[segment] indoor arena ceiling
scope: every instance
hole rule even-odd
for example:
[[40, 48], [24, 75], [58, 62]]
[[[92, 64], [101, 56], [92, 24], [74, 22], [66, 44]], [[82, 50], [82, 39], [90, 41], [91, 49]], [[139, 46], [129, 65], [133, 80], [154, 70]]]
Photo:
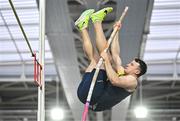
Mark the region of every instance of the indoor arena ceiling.
[[[104, 31], [107, 38], [109, 37], [112, 30], [112, 25], [120, 16], [125, 6], [129, 5], [129, 11], [123, 22], [123, 26], [120, 34], [121, 44], [121, 56], [124, 64], [129, 62], [133, 58], [138, 56], [144, 59], [148, 65], [148, 71], [146, 75], [142, 77], [142, 90], [138, 89], [133, 96], [112, 109], [112, 115], [108, 112], [95, 114], [90, 112], [90, 116], [93, 121], [103, 121], [102, 115], [106, 115], [104, 121], [108, 121], [111, 116], [113, 121], [136, 121], [132, 111], [135, 105], [139, 103], [142, 96], [142, 103], [146, 105], [149, 109], [148, 119], [142, 120], [143, 121], [178, 121], [180, 110], [179, 74], [180, 72], [179, 60], [180, 56], [180, 1], [178, 0], [91, 0], [46, 0], [46, 38], [45, 57], [46, 105], [46, 120], [50, 120], [49, 112], [52, 107], [56, 105], [56, 100], [59, 100], [60, 104], [65, 110], [65, 121], [79, 121], [82, 114], [83, 106], [76, 97], [76, 90], [86, 67], [88, 65], [88, 61], [82, 49], [81, 38], [77, 30], [74, 25], [74, 22], [85, 9], [92, 8], [98, 10], [104, 7], [109, 6], [113, 7], [114, 11], [108, 15], [103, 24]], [[0, 121], [37, 121], [37, 88], [33, 82], [33, 59], [15, 18], [10, 6], [8, 0], [0, 0]], [[34, 52], [38, 55], [39, 43], [39, 19], [38, 0], [12, 0]], [[94, 37], [93, 29], [89, 29], [91, 38]], [[59, 87], [59, 94], [56, 90], [57, 84]]]

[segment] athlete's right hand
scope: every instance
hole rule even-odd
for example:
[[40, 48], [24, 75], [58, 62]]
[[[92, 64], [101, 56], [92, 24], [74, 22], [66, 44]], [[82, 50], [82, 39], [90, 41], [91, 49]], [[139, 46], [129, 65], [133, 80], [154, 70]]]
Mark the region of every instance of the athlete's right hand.
[[119, 30], [120, 30], [122, 25], [121, 22], [117, 21], [113, 26], [113, 28], [114, 30], [116, 26], [118, 29]]

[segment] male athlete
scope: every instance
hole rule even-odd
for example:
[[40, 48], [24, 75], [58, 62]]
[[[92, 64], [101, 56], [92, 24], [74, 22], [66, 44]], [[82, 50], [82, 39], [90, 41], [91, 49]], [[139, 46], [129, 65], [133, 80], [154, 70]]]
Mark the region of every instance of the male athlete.
[[[85, 53], [89, 59], [90, 63], [86, 70], [77, 92], [79, 98], [82, 103], [85, 103], [89, 90], [91, 83], [95, 70], [96, 65], [100, 57], [99, 56], [100, 56], [104, 59], [104, 63], [99, 72], [93, 92], [90, 103], [90, 108], [94, 111], [101, 111], [112, 108], [113, 106], [117, 104], [130, 95], [134, 92], [136, 88], [138, 83], [137, 78], [146, 73], [147, 67], [144, 61], [140, 60], [141, 59], [135, 58], [131, 63], [127, 64], [125, 68], [121, 66], [120, 51], [119, 41], [118, 39], [119, 37], [118, 32], [116, 35], [111, 45], [110, 52], [106, 53], [102, 51], [106, 48], [107, 41], [104, 35], [102, 27], [102, 22], [107, 14], [111, 12], [114, 8], [108, 7], [94, 13], [94, 9], [91, 9], [84, 11], [75, 23], [82, 37], [83, 48]], [[89, 21], [91, 19], [92, 21], [95, 29], [96, 37], [96, 46], [98, 50], [99, 54], [99, 55], [94, 51], [89, 35], [87, 30]], [[115, 27], [121, 28], [121, 23], [117, 22], [114, 26]]]

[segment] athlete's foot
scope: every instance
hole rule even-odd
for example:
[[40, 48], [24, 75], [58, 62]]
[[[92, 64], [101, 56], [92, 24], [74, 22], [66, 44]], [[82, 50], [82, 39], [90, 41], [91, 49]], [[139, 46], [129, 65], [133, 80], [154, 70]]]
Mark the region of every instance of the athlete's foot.
[[89, 20], [91, 15], [93, 14], [95, 10], [93, 9], [89, 9], [85, 11], [84, 11], [79, 18], [75, 21], [75, 25], [77, 26], [80, 31], [81, 31], [86, 28], [88, 27]]
[[93, 23], [100, 21], [100, 22], [104, 20], [105, 16], [109, 13], [112, 12], [113, 8], [111, 7], [107, 7], [105, 8], [100, 10], [92, 14], [91, 17]]

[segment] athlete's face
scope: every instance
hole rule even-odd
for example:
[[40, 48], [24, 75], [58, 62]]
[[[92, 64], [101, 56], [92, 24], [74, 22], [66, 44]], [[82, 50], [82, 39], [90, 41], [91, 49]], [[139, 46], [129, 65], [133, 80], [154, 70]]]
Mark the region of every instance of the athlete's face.
[[136, 74], [136, 75], [140, 73], [139, 63], [137, 63], [134, 59], [133, 61], [126, 65], [125, 69], [125, 73], [128, 74]]

